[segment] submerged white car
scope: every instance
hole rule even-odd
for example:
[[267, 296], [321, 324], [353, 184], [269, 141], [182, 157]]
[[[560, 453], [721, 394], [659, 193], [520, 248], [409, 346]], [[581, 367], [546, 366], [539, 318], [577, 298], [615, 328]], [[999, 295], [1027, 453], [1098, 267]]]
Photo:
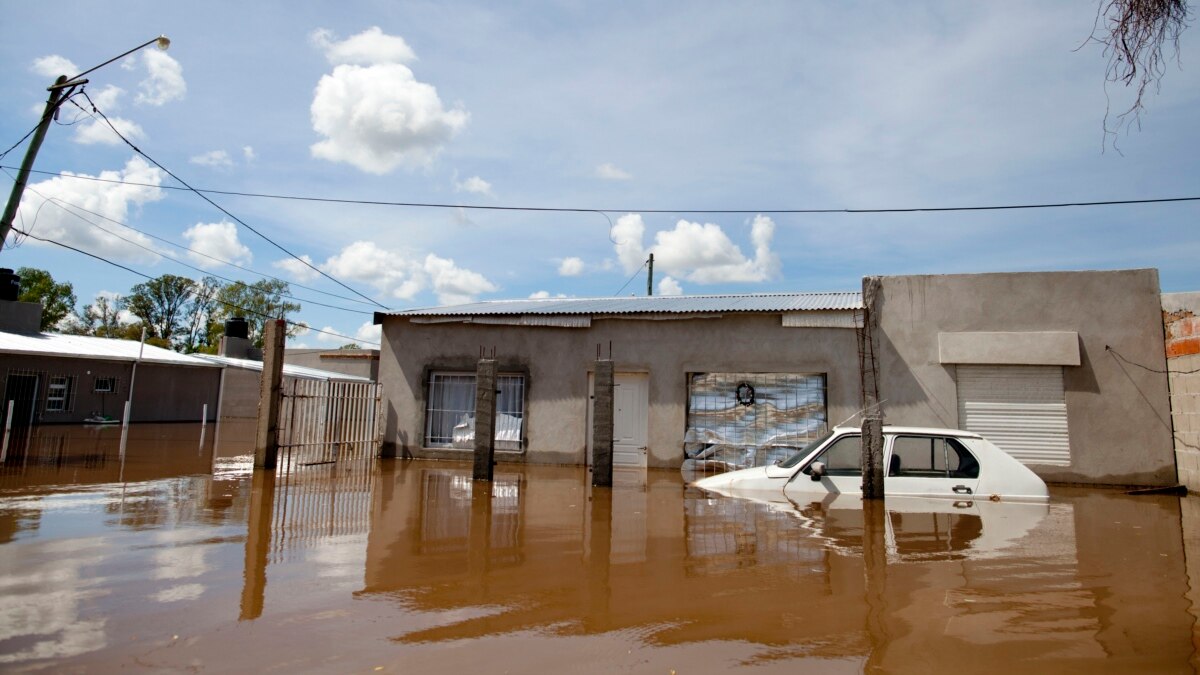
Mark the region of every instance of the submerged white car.
[[[884, 426], [885, 496], [1026, 502], [1048, 502], [1048, 491], [1044, 481], [1024, 465], [978, 434], [959, 430], [913, 427]], [[861, 430], [853, 427], [836, 427], [787, 459], [776, 464], [729, 472], [697, 480], [692, 484], [703, 489], [724, 493], [781, 493], [794, 499], [807, 499], [832, 494], [860, 495], [862, 490], [861, 455]]]

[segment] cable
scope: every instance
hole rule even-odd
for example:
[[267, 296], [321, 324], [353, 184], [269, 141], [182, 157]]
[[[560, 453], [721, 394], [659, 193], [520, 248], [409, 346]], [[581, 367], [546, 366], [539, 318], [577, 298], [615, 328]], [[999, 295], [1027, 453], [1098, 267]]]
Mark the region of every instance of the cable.
[[80, 92], [92, 106], [93, 112], [99, 115], [109, 127], [123, 142], [140, 155], [224, 214], [291, 257], [338, 285], [383, 309], [388, 309], [384, 305], [335, 278], [292, 252], [239, 218], [202, 193], [194, 189], [186, 182], [128, 140], [111, 122], [103, 112], [98, 109], [85, 91]]
[[[872, 214], [1014, 210], [1133, 205], [1200, 201], [1200, 196], [1117, 200], [969, 206], [884, 208], [703, 209], [693, 208], [667, 209], [553, 207], [474, 205], [422, 202], [406, 202], [350, 199], [236, 191], [158, 185], [36, 170], [32, 173], [100, 182], [191, 191], [196, 193], [309, 202], [375, 206], [535, 212], [581, 213], [726, 214]], [[0, 168], [13, 169], [17, 167], [0, 166]]]
[[[222, 264], [254, 274], [266, 279], [270, 279], [342, 300], [362, 304], [373, 304], [362, 300], [340, 295], [287, 280], [239, 265], [231, 261], [224, 260], [151, 233], [133, 227], [127, 224], [73, 203], [57, 197], [47, 197], [33, 188], [26, 187], [27, 191], [37, 195], [45, 200], [39, 210], [48, 202], [53, 202], [69, 214], [132, 244], [139, 245], [72, 212], [65, 207], [71, 207], [166, 244]], [[156, 250], [145, 249], [163, 257], [169, 257]], [[294, 298], [315, 304], [322, 304], [316, 301]], [[205, 274], [210, 274], [206, 271], [191, 267]], [[11, 178], [7, 170], [0, 167]], [[221, 279], [220, 275], [213, 274]], [[169, 259], [177, 261], [174, 257]], [[31, 225], [28, 229], [33, 230]]]
[[1161, 374], [1183, 375], [1199, 373], [1200, 369], [1196, 369], [1184, 371], [1177, 371], [1156, 369], [1128, 360], [1115, 349], [1106, 344], [1105, 350], [1109, 352], [1117, 359], [1130, 365], [1152, 373]]
[[623, 291], [640, 273], [649, 263], [648, 258], [629, 279], [625, 283], [614, 295], [614, 297], [619, 296]]
[[[64, 243], [39, 237], [26, 232], [19, 232], [25, 236], [40, 241], [51, 244], [79, 253], [152, 281], [154, 277], [124, 265], [95, 254]], [[379, 346], [379, 343], [374, 343], [338, 333], [314, 328], [307, 324], [286, 319], [281, 319], [288, 325], [300, 327], [310, 331], [362, 343]], [[280, 318], [214, 298], [216, 302], [233, 309], [267, 319], [275, 319]], [[188, 294], [196, 295], [199, 291], [189, 289]]]

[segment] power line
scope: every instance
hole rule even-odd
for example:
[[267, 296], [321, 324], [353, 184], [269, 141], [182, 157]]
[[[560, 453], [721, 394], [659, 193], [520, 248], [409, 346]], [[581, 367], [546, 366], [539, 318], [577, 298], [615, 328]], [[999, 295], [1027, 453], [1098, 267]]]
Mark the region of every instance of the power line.
[[640, 273], [647, 265], [650, 259], [647, 259], [634, 273], [625, 283], [614, 295], [614, 297], [619, 296], [624, 290]]
[[129, 147], [191, 191], [230, 218], [302, 264], [340, 286], [383, 309], [388, 309], [384, 305], [330, 275], [294, 253], [231, 213], [204, 194], [192, 188], [189, 184], [132, 143], [115, 127], [103, 112], [98, 109], [85, 91], [80, 92], [92, 106], [92, 112], [100, 116], [113, 132]]
[[[100, 261], [151, 281], [154, 277], [96, 254], [84, 250], [64, 243], [44, 238], [25, 232], [21, 232], [14, 227], [13, 230], [27, 237], [67, 249]], [[282, 319], [288, 325], [300, 327], [312, 332], [324, 334], [356, 342], [360, 342], [376, 346], [381, 345], [331, 331], [314, 328], [306, 323]], [[229, 308], [267, 319], [275, 319], [280, 318], [234, 304], [214, 297], [213, 300]], [[197, 295], [199, 291], [192, 289], [186, 291], [192, 295]]]
[[[224, 279], [225, 277], [185, 264], [158, 251], [144, 247], [96, 224], [66, 208], [71, 207], [160, 242], [225, 265], [269, 279], [342, 300], [362, 304], [373, 304], [362, 300], [340, 295], [280, 278], [228, 261], [139, 229], [105, 215], [57, 197], [47, 197], [35, 189], [27, 187], [26, 189], [44, 200], [38, 211], [48, 203], [54, 203], [69, 214], [112, 235], [155, 254], [173, 261], [197, 271]], [[322, 304], [316, 301], [293, 298], [307, 303]], [[323, 305], [339, 309], [343, 308], [328, 305]], [[9, 177], [8, 171], [0, 167]], [[32, 231], [32, 225], [27, 228]]]
[[[1113, 206], [1189, 202], [1200, 202], [1200, 196], [1113, 200], [962, 206], [934, 206], [878, 208], [805, 208], [715, 209], [693, 208], [602, 208], [478, 205], [425, 202], [410, 202], [354, 199], [250, 192], [157, 185], [137, 182], [35, 170], [33, 173], [83, 180], [147, 187], [191, 191], [196, 193], [268, 199], [353, 205], [499, 211], [576, 213], [644, 213], [667, 214], [673, 213], [746, 215], [751, 214], [887, 214], [1049, 209], [1054, 208]], [[11, 170], [17, 167], [0, 166]]]

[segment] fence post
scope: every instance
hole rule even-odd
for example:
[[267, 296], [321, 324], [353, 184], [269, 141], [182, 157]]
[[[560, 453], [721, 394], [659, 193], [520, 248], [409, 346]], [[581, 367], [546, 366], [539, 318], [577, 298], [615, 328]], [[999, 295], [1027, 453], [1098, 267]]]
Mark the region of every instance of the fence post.
[[12, 423], [12, 418], [15, 400], [8, 400], [7, 411], [5, 421], [3, 443], [2, 449], [0, 449], [0, 464], [6, 462]]
[[266, 320], [264, 328], [264, 358], [261, 382], [255, 450], [255, 468], [263, 468], [274, 469], [277, 463], [279, 434], [278, 426], [280, 407], [284, 343], [286, 338], [286, 324], [282, 319]]
[[491, 481], [493, 477], [494, 448], [496, 404], [497, 362], [493, 359], [481, 359], [477, 364], [474, 446], [474, 465], [473, 476], [475, 480]]
[[593, 404], [593, 440], [592, 447], [593, 461], [592, 486], [612, 486], [613, 474], [613, 448], [614, 400], [614, 362], [610, 359], [595, 361]]

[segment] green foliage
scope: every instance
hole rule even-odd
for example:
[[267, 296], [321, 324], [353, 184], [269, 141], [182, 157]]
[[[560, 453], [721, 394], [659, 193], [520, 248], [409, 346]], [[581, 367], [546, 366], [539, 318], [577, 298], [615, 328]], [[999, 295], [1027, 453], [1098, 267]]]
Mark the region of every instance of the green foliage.
[[186, 315], [186, 310], [192, 299], [192, 292], [196, 285], [191, 279], [169, 274], [164, 275], [132, 287], [129, 295], [124, 298], [122, 306], [135, 316], [141, 319], [148, 330], [148, 337], [162, 339], [169, 347], [181, 333]]
[[[285, 281], [264, 279], [252, 284], [240, 282], [225, 285], [216, 293], [216, 305], [213, 309], [213, 315], [217, 324], [218, 335], [223, 334], [223, 323], [225, 319], [238, 316], [245, 317], [249, 327], [249, 337], [258, 348], [263, 346], [263, 330], [265, 322], [268, 318], [281, 318], [286, 319], [288, 315], [300, 311], [301, 305], [287, 300], [284, 296], [290, 293], [290, 287]], [[299, 325], [289, 325], [287, 333], [290, 337], [296, 334], [304, 327]]]
[[343, 345], [337, 349], [342, 350], [357, 350], [362, 349], [361, 345], [354, 342]]
[[40, 302], [43, 306], [40, 329], [44, 331], [53, 328], [73, 311], [76, 300], [72, 284], [66, 282], [57, 284], [49, 272], [36, 268], [22, 267], [16, 272], [21, 278], [18, 300], [24, 302]]

